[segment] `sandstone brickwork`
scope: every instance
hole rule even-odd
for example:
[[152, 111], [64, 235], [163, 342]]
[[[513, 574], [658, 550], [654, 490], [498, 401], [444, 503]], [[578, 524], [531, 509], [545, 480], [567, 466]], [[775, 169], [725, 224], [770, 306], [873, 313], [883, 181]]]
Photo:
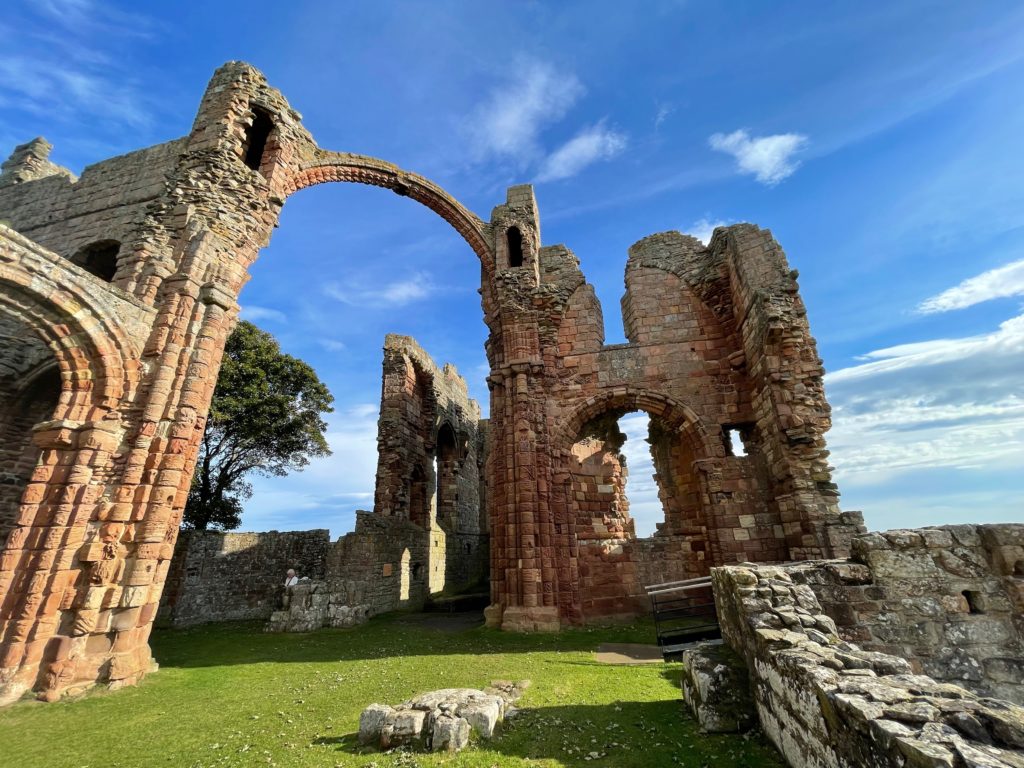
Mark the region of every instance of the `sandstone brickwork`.
[[467, 383], [450, 363], [439, 368], [413, 338], [388, 334], [384, 347], [381, 406], [378, 427], [378, 456], [374, 508], [375, 514], [407, 520], [422, 529], [430, 551], [424, 565], [428, 570], [430, 593], [455, 590], [486, 579], [488, 547], [486, 514], [481, 498], [483, 455], [479, 405], [469, 397]]
[[[681, 573], [705, 573], [713, 563], [844, 557], [859, 521], [839, 513], [823, 437], [830, 423], [821, 368], [795, 278], [771, 233], [748, 224], [718, 229], [707, 247], [676, 232], [647, 237], [630, 249], [623, 306], [628, 344], [604, 346], [601, 308], [576, 259], [564, 245], [542, 245], [539, 212], [530, 186], [515, 186], [484, 222], [431, 181], [378, 159], [319, 148], [285, 98], [250, 65], [232, 61], [213, 74], [188, 136], [90, 166], [77, 178], [49, 162], [44, 141], [15, 149], [0, 177], [0, 312], [46, 344], [61, 380], [53, 412], [31, 429], [34, 469], [4, 458], [22, 492], [0, 560], [0, 703], [32, 690], [48, 700], [99, 682], [117, 687], [137, 681], [152, 666], [148, 638], [167, 575], [226, 338], [237, 320], [239, 294], [289, 195], [320, 183], [343, 182], [382, 187], [421, 203], [449, 222], [479, 259], [491, 394], [484, 465], [486, 519], [490, 533], [491, 623], [509, 629], [555, 629], [624, 612], [633, 594], [605, 594], [613, 580], [594, 573], [667, 570], [637, 559], [657, 554]], [[656, 468], [667, 520], [656, 546], [645, 545], [593, 558], [577, 533], [573, 495], [574, 447], [587, 424], [607, 413], [647, 411], [658, 426]], [[464, 498], [448, 494], [439, 502], [440, 519], [463, 525]], [[394, 474], [395, 511], [418, 509]], [[24, 427], [11, 421], [0, 428], [25, 447]], [[732, 430], [745, 438], [746, 456], [730, 451]], [[459, 494], [469, 468], [452, 459]], [[469, 453], [456, 424], [453, 457]]]

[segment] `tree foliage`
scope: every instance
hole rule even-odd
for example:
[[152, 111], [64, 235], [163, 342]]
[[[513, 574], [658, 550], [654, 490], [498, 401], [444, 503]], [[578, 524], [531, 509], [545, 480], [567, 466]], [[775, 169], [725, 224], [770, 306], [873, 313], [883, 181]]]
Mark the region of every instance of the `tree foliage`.
[[247, 479], [253, 473], [269, 476], [283, 476], [308, 465], [310, 458], [331, 455], [325, 436], [327, 424], [322, 415], [332, 412], [333, 396], [307, 363], [282, 352], [272, 335], [243, 320], [229, 337], [202, 442], [196, 470], [183, 518], [183, 527], [201, 530], [212, 528], [230, 530], [239, 526], [243, 500], [252, 496], [252, 485]]

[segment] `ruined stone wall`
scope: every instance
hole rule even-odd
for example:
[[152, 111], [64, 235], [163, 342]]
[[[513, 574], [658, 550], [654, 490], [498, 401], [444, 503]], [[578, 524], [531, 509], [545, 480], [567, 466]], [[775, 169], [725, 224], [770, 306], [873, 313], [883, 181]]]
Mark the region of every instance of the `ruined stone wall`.
[[1024, 524], [962, 525], [871, 533], [853, 538], [852, 560], [792, 569], [792, 576], [813, 588], [825, 612], [835, 620], [841, 636], [865, 649], [889, 653], [907, 659], [918, 673], [963, 686], [982, 695], [993, 695], [1024, 704]]
[[273, 611], [279, 609], [286, 571], [291, 568], [301, 577], [323, 579], [330, 544], [329, 533], [325, 528], [311, 531], [247, 533], [200, 531], [183, 531], [180, 535], [161, 599], [158, 620], [161, 624], [180, 627], [212, 622], [267, 619]]
[[729, 566], [712, 569], [715, 599], [725, 641], [746, 663], [761, 728], [793, 768], [905, 768], [909, 766], [990, 766], [994, 768], [1018, 766], [1024, 753], [1024, 708], [1001, 699], [979, 698], [968, 690], [912, 672], [910, 663], [901, 657], [863, 650], [841, 639], [808, 585], [796, 583], [788, 567]]
[[[212, 622], [275, 619], [275, 631], [306, 631], [323, 626], [346, 626], [382, 612], [421, 608], [428, 597], [427, 570], [428, 545], [421, 529], [407, 521], [357, 510], [355, 530], [331, 543], [328, 530], [248, 533], [201, 531], [182, 531], [167, 577], [158, 618], [162, 625], [179, 627]], [[287, 569], [293, 568], [306, 585], [285, 615], [271, 617], [282, 609], [283, 583]], [[355, 613], [340, 608], [356, 609]]]
[[[541, 445], [547, 435], [553, 482], [542, 494], [552, 514], [543, 524], [523, 517], [523, 491], [497, 486], [494, 511], [503, 529], [536, 531], [541, 542], [550, 529], [550, 544], [534, 547], [514, 539], [499, 543], [491, 578], [543, 585], [538, 603], [518, 609], [509, 624], [537, 628], [547, 625], [550, 604], [564, 621], [589, 621], [646, 610], [640, 578], [650, 583], [707, 574], [709, 566], [732, 562], [769, 562], [848, 553], [849, 539], [863, 529], [856, 515], [841, 515], [827, 465], [823, 436], [830, 422], [821, 382], [823, 372], [792, 271], [771, 234], [748, 224], [719, 229], [708, 246], [674, 231], [650, 236], [630, 248], [622, 307], [628, 344], [604, 346], [600, 307], [573, 254], [560, 245], [539, 248], [517, 268], [502, 271], [501, 238], [496, 236], [499, 288], [537, 284], [532, 294], [536, 313], [521, 316], [517, 331], [490, 340], [492, 350], [500, 340], [504, 356], [520, 361], [492, 373], [492, 419], [511, 418], [519, 407], [536, 407], [544, 416], [543, 425], [532, 427], [514, 446]], [[578, 444], [594, 419], [617, 417], [640, 409], [652, 416], [652, 452], [665, 519], [653, 541], [640, 543], [627, 534], [614, 542], [591, 543], [592, 523], [581, 519], [578, 506], [598, 504], [598, 497], [580, 498]], [[536, 211], [512, 189], [507, 203], [491, 215], [496, 229], [508, 216], [521, 231], [537, 231]], [[521, 382], [536, 358], [545, 372], [541, 389], [524, 395]], [[534, 567], [508, 570], [528, 549]], [[539, 466], [522, 467], [523, 479], [545, 474]], [[560, 574], [558, 590], [547, 590], [548, 579]], [[509, 445], [494, 445], [503, 456], [516, 455]], [[586, 511], [614, 518], [609, 494], [605, 512]], [[515, 525], [504, 522], [503, 513], [521, 520]]]
[[[48, 700], [99, 682], [116, 687], [138, 681], [152, 665], [148, 637], [171, 559], [226, 339], [237, 320], [239, 294], [289, 195], [319, 183], [346, 182], [383, 187], [428, 207], [452, 225], [479, 258], [491, 401], [486, 464], [492, 603], [488, 620], [507, 629], [551, 629], [584, 622], [579, 546], [571, 500], [572, 447], [586, 423], [602, 414], [641, 409], [660, 419], [670, 446], [654, 457], [676, 520], [666, 530], [673, 569], [682, 551], [689, 571], [712, 563], [844, 555], [857, 520], [839, 515], [823, 448], [829, 413], [821, 388], [821, 369], [792, 274], [771, 234], [749, 224], [718, 229], [708, 248], [675, 232], [654, 236], [633, 246], [627, 268], [627, 344], [603, 348], [601, 310], [572, 253], [564, 246], [542, 246], [537, 204], [530, 186], [512, 187], [486, 223], [429, 180], [378, 159], [320, 149], [283, 96], [249, 65], [232, 61], [214, 73], [186, 137], [89, 167], [78, 180], [48, 161], [45, 141], [18, 148], [0, 172], [0, 218], [15, 229], [0, 226], [0, 307], [45, 341], [60, 368], [61, 392], [51, 418], [31, 431], [39, 457], [0, 558], [0, 704], [15, 700], [31, 688]], [[451, 423], [443, 477], [446, 490], [429, 506], [434, 478], [389, 474], [374, 509], [402, 520], [404, 507], [433, 508], [436, 525], [421, 524], [435, 557], [484, 534], [468, 485], [474, 472], [459, 424]], [[722, 429], [734, 426], [750, 434], [747, 458], [730, 457]], [[418, 450], [438, 449], [443, 423], [412, 442]], [[428, 566], [428, 585], [439, 589], [448, 575]], [[111, 260], [109, 274], [88, 260]]]
[[390, 334], [385, 339], [380, 417], [378, 424], [378, 455], [374, 511], [378, 516], [400, 518], [418, 527], [430, 551], [422, 562], [429, 575], [430, 593], [457, 591], [486, 579], [488, 552], [486, 517], [481, 496], [483, 456], [479, 405], [469, 397], [467, 384], [450, 363], [440, 368], [411, 337]]
[[327, 559], [327, 579], [329, 592], [345, 594], [349, 606], [366, 605], [371, 615], [402, 609], [417, 609], [422, 607], [429, 594], [428, 573], [429, 543], [418, 526], [400, 519], [391, 519], [367, 512], [356, 512], [356, 530], [345, 535], [332, 546]]
[[145, 266], [151, 269], [154, 265], [142, 265], [133, 250], [153, 213], [152, 208], [166, 188], [185, 146], [185, 140], [178, 140], [134, 152], [87, 167], [77, 180], [66, 170], [52, 164], [45, 176], [41, 174], [31, 183], [0, 183], [0, 218], [26, 237], [68, 259], [73, 259], [86, 247], [96, 242], [113, 241], [119, 244], [118, 267], [113, 283], [127, 288], [130, 275]]

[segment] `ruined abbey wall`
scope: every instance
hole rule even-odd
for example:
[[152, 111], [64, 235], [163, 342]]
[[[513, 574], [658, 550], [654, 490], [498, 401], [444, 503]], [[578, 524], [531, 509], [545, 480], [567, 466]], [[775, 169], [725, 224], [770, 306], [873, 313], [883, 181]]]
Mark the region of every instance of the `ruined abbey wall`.
[[183, 531], [180, 535], [161, 598], [157, 620], [160, 625], [187, 626], [212, 622], [268, 619], [272, 611], [279, 609], [283, 584], [287, 570], [293, 568], [299, 575], [312, 579], [323, 579], [330, 543], [327, 529], [309, 531], [249, 533], [202, 531]]
[[[380, 613], [421, 608], [433, 596], [460, 591], [485, 581], [488, 549], [481, 498], [481, 477], [484, 427], [477, 403], [469, 398], [467, 383], [450, 364], [440, 367], [408, 336], [388, 335], [384, 345], [381, 404], [378, 425], [378, 462], [374, 512], [357, 511], [354, 529], [331, 544], [327, 531], [250, 533], [183, 532], [173, 559], [161, 603], [160, 619], [175, 625], [242, 619], [269, 619], [271, 631], [307, 631], [324, 626], [348, 626]], [[289, 567], [310, 583], [285, 595], [281, 585]]]
[[835, 620], [841, 636], [865, 649], [887, 653], [909, 660], [915, 672], [965, 687], [981, 695], [991, 695], [1024, 704], [1024, 524], [961, 525], [872, 533], [854, 537], [851, 561], [791, 568], [793, 578], [809, 585], [815, 592], [824, 611]]
[[450, 363], [439, 368], [411, 337], [388, 334], [384, 347], [381, 405], [378, 432], [378, 460], [373, 511], [380, 516], [401, 518], [420, 528], [428, 540], [429, 556], [424, 559], [431, 593], [458, 590], [485, 579], [488, 560], [487, 522], [481, 494], [486, 422], [482, 426], [479, 405], [469, 397], [467, 383]]
[[[831, 618], [826, 615], [813, 590], [795, 574], [822, 567], [816, 564], [783, 567], [750, 565], [715, 568], [711, 574], [724, 639], [746, 666], [753, 701], [762, 729], [793, 768], [904, 768], [908, 766], [987, 766], [1005, 768], [1019, 765], [1024, 742], [1024, 707], [997, 699], [980, 697], [964, 688], [915, 673], [912, 662], [901, 656], [867, 650], [841, 639]], [[708, 702], [729, 692], [703, 691]], [[705, 688], [727, 678], [702, 680]]]
[[[99, 682], [116, 687], [139, 680], [152, 665], [148, 637], [167, 575], [226, 338], [237, 320], [239, 294], [289, 195], [319, 183], [346, 182], [382, 187], [427, 206], [451, 224], [479, 259], [491, 394], [484, 465], [490, 544], [491, 624], [512, 630], [549, 629], [596, 620], [622, 607], [596, 603], [610, 578], [594, 574], [603, 569], [698, 573], [719, 562], [845, 556], [859, 521], [839, 512], [823, 437], [829, 425], [821, 368], [793, 273], [770, 233], [748, 224], [718, 229], [707, 247], [675, 232], [651, 236], [630, 249], [623, 306], [628, 345], [603, 346], [601, 309], [573, 254], [563, 246], [542, 244], [539, 212], [530, 186], [512, 187], [486, 222], [430, 181], [379, 159], [321, 149], [284, 98], [251, 66], [233, 61], [214, 73], [188, 136], [88, 167], [78, 179], [48, 161], [45, 141], [16, 148], [0, 177], [0, 314], [22, 325], [47, 346], [62, 380], [55, 408], [30, 434], [37, 460], [24, 489], [0, 558], [0, 704], [33, 689], [48, 700]], [[661, 430], [654, 459], [668, 516], [657, 546], [641, 545], [615, 563], [590, 558], [578, 534], [572, 501], [573, 449], [585, 425], [603, 414], [647, 410]], [[465, 521], [453, 493], [440, 499], [441, 520]], [[730, 455], [729, 430], [746, 435], [747, 456]], [[453, 459], [459, 495], [470, 469]], [[469, 454], [453, 423], [456, 452]], [[398, 509], [405, 492], [394, 475]], [[660, 565], [645, 561], [664, 552]]]

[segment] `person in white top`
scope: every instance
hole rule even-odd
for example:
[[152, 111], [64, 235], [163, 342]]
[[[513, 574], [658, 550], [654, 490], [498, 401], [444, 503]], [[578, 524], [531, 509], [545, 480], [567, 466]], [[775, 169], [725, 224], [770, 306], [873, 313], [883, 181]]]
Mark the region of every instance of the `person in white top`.
[[293, 586], [297, 584], [299, 580], [294, 569], [288, 569], [286, 573], [286, 578], [284, 584], [285, 587], [289, 587]]

